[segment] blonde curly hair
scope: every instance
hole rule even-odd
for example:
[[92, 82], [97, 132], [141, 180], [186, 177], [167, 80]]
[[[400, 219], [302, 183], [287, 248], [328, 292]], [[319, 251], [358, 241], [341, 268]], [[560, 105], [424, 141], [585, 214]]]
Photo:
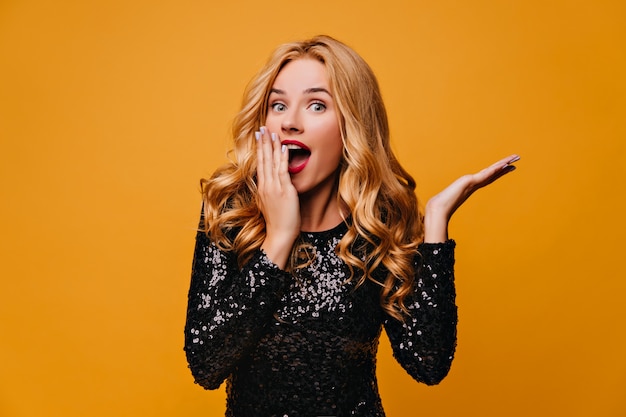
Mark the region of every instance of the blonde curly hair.
[[[328, 36], [319, 36], [304, 41], [284, 44], [276, 49], [266, 64], [247, 86], [244, 94], [242, 106], [233, 123], [234, 148], [230, 151], [231, 162], [218, 169], [211, 178], [201, 180], [204, 208], [204, 230], [221, 249], [235, 252], [241, 267], [262, 244], [265, 238], [265, 221], [257, 203], [255, 133], [264, 124], [267, 115], [270, 90], [279, 72], [288, 62], [303, 58], [317, 59], [325, 65], [332, 95], [338, 109], [340, 130], [344, 147], [338, 182], [337, 198], [341, 207], [346, 207], [349, 213], [348, 230], [337, 247], [338, 254], [348, 266], [353, 278], [355, 269], [365, 272], [357, 285], [369, 279], [381, 286], [381, 305], [391, 316], [401, 319], [406, 310], [404, 299], [411, 291], [415, 275], [414, 262], [418, 244], [423, 240], [423, 217], [418, 208], [414, 179], [398, 162], [390, 146], [389, 130], [387, 116], [376, 77], [367, 63], [350, 47]], [[291, 268], [296, 267], [299, 243], [292, 248]], [[382, 267], [387, 275], [380, 281], [374, 277], [374, 271]]]

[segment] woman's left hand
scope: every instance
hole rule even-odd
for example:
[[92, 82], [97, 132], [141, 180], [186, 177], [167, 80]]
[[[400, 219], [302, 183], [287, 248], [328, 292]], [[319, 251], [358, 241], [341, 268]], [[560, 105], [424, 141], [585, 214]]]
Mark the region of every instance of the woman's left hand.
[[448, 239], [447, 232], [448, 222], [456, 210], [477, 190], [490, 184], [515, 169], [514, 163], [521, 158], [517, 155], [511, 155], [474, 174], [470, 174], [462, 176], [438, 194], [430, 199], [426, 206], [425, 213], [424, 226], [425, 230], [424, 241], [428, 243], [442, 242]]

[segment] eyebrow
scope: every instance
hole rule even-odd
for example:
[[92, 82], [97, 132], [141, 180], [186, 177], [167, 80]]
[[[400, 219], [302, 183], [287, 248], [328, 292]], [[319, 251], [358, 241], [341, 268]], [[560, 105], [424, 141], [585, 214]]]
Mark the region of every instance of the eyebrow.
[[[311, 94], [318, 93], [320, 92], [325, 93], [332, 97], [332, 96], [328, 90], [322, 87], [315, 87], [311, 88], [308, 88], [303, 91], [304, 94]], [[273, 88], [270, 90], [270, 94], [273, 93], [281, 95], [285, 95], [287, 93], [283, 90]]]

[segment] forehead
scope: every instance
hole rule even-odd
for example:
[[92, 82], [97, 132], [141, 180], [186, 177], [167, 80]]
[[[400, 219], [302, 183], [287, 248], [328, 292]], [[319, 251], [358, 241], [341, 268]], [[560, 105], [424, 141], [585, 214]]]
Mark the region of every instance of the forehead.
[[318, 60], [310, 58], [300, 58], [286, 64], [281, 70], [274, 81], [273, 88], [287, 91], [290, 90], [302, 90], [313, 87], [328, 87], [328, 80], [326, 68], [323, 63]]

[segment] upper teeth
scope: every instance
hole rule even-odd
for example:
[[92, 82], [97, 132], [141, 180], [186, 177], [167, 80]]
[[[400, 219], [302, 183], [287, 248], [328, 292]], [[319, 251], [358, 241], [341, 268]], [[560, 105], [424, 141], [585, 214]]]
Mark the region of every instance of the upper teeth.
[[287, 149], [293, 150], [302, 149], [302, 147], [295, 144], [288, 144], [286, 145]]

